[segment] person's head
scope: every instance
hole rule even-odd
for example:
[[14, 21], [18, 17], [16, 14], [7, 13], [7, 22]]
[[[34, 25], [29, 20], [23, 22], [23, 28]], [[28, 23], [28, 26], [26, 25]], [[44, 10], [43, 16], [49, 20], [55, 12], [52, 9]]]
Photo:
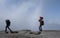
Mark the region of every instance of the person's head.
[[41, 17], [40, 15], [40, 19], [43, 19], [42, 15]]
[[11, 21], [8, 19], [6, 19], [6, 21]]

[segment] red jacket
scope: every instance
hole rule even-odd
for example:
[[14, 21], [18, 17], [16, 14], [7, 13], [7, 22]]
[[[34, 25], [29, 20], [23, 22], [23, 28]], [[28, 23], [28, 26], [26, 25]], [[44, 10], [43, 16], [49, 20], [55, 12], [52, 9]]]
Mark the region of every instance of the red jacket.
[[44, 25], [44, 21], [43, 20], [39, 20], [40, 24], [40, 25]]

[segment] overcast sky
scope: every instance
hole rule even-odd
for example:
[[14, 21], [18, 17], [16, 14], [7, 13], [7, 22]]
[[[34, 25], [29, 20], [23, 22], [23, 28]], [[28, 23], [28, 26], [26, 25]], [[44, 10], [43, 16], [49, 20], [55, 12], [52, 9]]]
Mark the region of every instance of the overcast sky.
[[0, 0], [0, 30], [4, 30], [6, 25], [5, 22], [6, 19], [10, 19], [11, 23], [10, 29], [11, 28], [13, 30], [17, 30], [28, 29], [36, 31], [40, 30], [39, 29], [39, 21], [38, 23], [39, 16], [43, 16], [44, 17], [45, 25], [43, 27], [44, 30], [60, 30], [60, 22], [59, 24], [60, 20], [59, 22], [60, 18], [60, 12], [59, 14], [60, 10], [60, 4], [59, 0]]

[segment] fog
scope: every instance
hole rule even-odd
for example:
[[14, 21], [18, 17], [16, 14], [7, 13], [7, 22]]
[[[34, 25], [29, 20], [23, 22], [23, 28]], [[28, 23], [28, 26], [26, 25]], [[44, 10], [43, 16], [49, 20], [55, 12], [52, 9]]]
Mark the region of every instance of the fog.
[[38, 23], [39, 16], [42, 16], [42, 6], [43, 8], [42, 4], [43, 6], [43, 1], [41, 0], [2, 0], [4, 1], [1, 0], [0, 5], [0, 30], [4, 30], [6, 25], [5, 22], [6, 19], [9, 19], [11, 22], [10, 28], [13, 30], [23, 30], [30, 29], [28, 30], [38, 31], [39, 25], [39, 21]]

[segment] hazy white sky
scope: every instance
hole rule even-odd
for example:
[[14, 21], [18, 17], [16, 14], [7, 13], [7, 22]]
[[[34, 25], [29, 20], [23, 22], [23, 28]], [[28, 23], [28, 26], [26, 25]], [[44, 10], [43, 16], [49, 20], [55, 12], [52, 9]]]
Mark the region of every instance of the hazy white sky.
[[59, 18], [60, 20], [59, 13], [60, 15], [59, 11], [60, 13], [59, 8], [60, 10], [59, 5], [60, 7], [59, 3], [60, 4], [58, 0], [0, 0], [0, 30], [4, 30], [6, 25], [5, 22], [6, 19], [10, 19], [11, 23], [10, 29], [11, 28], [13, 30], [17, 30], [28, 29], [36, 31], [40, 30], [39, 29], [39, 21], [38, 23], [39, 16], [43, 16], [44, 17], [45, 25], [43, 27], [44, 30], [50, 30], [48, 29], [53, 30], [60, 30], [60, 25], [59, 21], [60, 23]]
[[11, 23], [11, 27], [10, 25], [11, 29], [16, 30], [26, 29], [35, 30], [35, 29], [38, 30], [39, 24], [38, 19], [40, 18], [38, 17], [42, 15], [41, 11], [42, 12], [41, 8], [42, 10], [42, 1], [38, 0], [0, 0], [0, 30], [4, 30], [5, 25], [6, 27], [5, 21], [6, 19], [10, 19]]

